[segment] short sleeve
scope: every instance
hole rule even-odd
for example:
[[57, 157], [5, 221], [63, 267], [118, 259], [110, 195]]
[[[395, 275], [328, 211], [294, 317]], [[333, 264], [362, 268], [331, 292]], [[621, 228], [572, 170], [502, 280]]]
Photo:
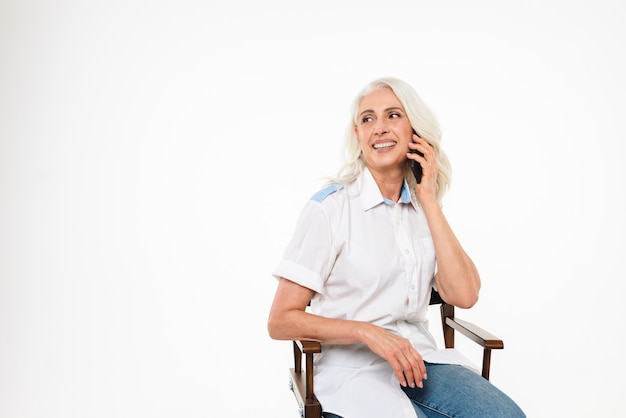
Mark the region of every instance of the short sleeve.
[[324, 284], [332, 268], [336, 256], [333, 246], [331, 224], [328, 216], [319, 202], [312, 200], [307, 202], [299, 218], [293, 235], [285, 251], [282, 259], [273, 272], [273, 277], [282, 277], [308, 288], [318, 293], [323, 293]]

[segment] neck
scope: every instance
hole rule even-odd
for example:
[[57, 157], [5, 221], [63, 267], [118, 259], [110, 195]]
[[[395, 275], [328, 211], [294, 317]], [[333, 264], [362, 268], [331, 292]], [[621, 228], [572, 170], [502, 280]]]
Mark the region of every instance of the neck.
[[370, 169], [370, 171], [382, 195], [386, 198], [396, 203], [400, 198], [402, 186], [404, 181], [404, 173], [401, 171], [396, 171], [392, 173], [387, 172], [383, 173]]

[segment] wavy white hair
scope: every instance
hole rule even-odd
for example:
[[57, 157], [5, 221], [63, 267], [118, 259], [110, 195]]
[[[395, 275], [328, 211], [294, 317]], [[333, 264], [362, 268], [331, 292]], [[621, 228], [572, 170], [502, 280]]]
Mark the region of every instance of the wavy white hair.
[[[361, 100], [372, 91], [383, 88], [391, 89], [404, 108], [412, 126], [419, 136], [427, 141], [433, 148], [438, 167], [437, 188], [437, 200], [441, 201], [450, 184], [451, 174], [451, 168], [449, 160], [441, 148], [441, 132], [439, 124], [434, 115], [411, 86], [406, 82], [396, 78], [388, 77], [374, 80], [366, 85], [353, 102], [352, 109], [352, 118], [345, 135], [344, 153], [345, 163], [335, 176], [329, 179], [329, 183], [337, 183], [346, 184], [351, 182], [361, 174], [365, 167], [365, 163], [355, 131], [357, 123], [358, 110]], [[410, 170], [407, 159], [407, 166], [405, 177], [410, 187], [411, 193], [414, 194], [415, 180]]]

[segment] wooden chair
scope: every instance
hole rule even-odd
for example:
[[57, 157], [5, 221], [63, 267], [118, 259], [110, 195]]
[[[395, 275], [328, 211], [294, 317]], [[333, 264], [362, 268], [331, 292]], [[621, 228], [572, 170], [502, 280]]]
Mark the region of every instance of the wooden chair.
[[[316, 341], [301, 340], [293, 341], [294, 357], [294, 368], [290, 368], [290, 386], [295, 396], [299, 406], [300, 416], [304, 418], [321, 418], [322, 408], [314, 393], [313, 370], [313, 357], [315, 353], [320, 353], [322, 348], [320, 343]], [[489, 381], [491, 349], [503, 349], [503, 341], [472, 323], [455, 318], [455, 306], [445, 303], [434, 289], [431, 294], [430, 305], [440, 305], [441, 319], [445, 348], [454, 348], [455, 330], [462, 334], [483, 347], [482, 376]], [[303, 371], [303, 353], [305, 366]]]

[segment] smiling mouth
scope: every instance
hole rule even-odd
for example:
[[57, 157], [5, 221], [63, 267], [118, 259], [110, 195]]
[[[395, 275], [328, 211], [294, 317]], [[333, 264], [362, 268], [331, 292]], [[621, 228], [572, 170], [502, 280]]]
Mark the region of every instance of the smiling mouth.
[[387, 142], [378, 143], [373, 145], [373, 148], [378, 150], [379, 149], [389, 148], [395, 146], [397, 142], [391, 141]]

